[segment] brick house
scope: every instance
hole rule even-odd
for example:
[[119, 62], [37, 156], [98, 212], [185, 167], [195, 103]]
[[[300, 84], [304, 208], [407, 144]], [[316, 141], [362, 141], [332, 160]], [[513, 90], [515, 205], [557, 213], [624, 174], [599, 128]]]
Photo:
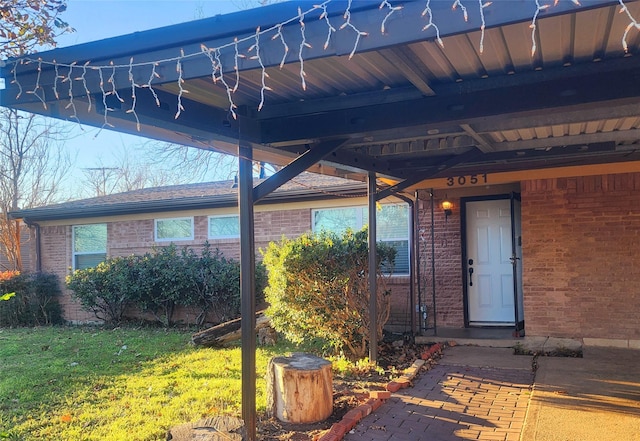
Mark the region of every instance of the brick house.
[[[468, 258], [476, 258], [469, 249], [470, 228], [478, 229], [470, 215], [472, 206], [488, 207], [497, 202], [508, 209], [512, 193], [519, 196], [520, 211], [516, 254], [522, 263], [519, 320], [529, 336], [545, 336], [576, 339], [591, 344], [638, 347], [640, 338], [635, 316], [628, 311], [640, 309], [635, 283], [640, 279], [640, 258], [636, 250], [640, 245], [640, 164], [625, 164], [626, 173], [596, 174], [602, 168], [565, 170], [562, 176], [489, 186], [482, 189], [469, 187], [434, 189], [433, 231], [431, 220], [431, 190], [417, 187], [417, 228], [420, 247], [411, 251], [418, 253], [416, 290], [411, 300], [408, 264], [404, 261], [390, 283], [393, 294], [392, 313], [387, 329], [398, 332], [411, 331], [411, 312], [418, 304], [427, 312], [426, 322], [421, 314], [413, 315], [414, 332], [426, 332], [433, 328], [433, 310], [438, 327], [458, 329], [468, 327], [513, 326], [513, 291], [506, 287], [509, 298], [500, 299], [507, 307], [507, 320], [500, 319], [500, 310], [492, 312], [498, 319], [470, 307], [476, 293], [470, 292], [469, 285], [491, 273], [479, 269], [469, 276]], [[237, 222], [236, 192], [231, 181], [150, 189], [20, 211], [13, 214], [32, 226], [28, 267], [36, 268], [36, 242], [40, 241], [40, 267], [63, 279], [73, 268], [92, 263], [91, 256], [74, 249], [73, 236], [81, 229], [105, 228], [105, 250], [93, 250], [97, 257], [142, 254], [153, 247], [174, 243], [181, 246], [199, 246], [207, 240], [230, 258], [239, 259], [239, 237], [235, 225], [228, 231], [228, 221]], [[323, 214], [367, 206], [364, 183], [312, 174], [302, 174], [256, 208], [255, 226], [256, 250], [285, 236], [293, 237], [320, 226]], [[185, 222], [192, 227], [192, 236], [182, 239], [157, 237], [158, 222]], [[94, 318], [64, 293], [65, 318], [74, 323]], [[392, 238], [408, 241], [411, 233], [405, 216], [395, 220], [405, 232]], [[407, 205], [392, 197], [384, 203], [408, 211]], [[445, 198], [453, 204], [451, 215], [444, 214], [441, 203]], [[498, 277], [512, 279], [498, 270]]]
[[[640, 1], [605, 0], [542, 2], [532, 0], [478, 3], [442, 1], [364, 2], [329, 0], [318, 4], [301, 0], [230, 14], [8, 61], [0, 73], [6, 85], [0, 105], [196, 147], [228, 152], [239, 156], [240, 263], [249, 270], [255, 258], [254, 204], [305, 170], [367, 182], [368, 223], [376, 222], [375, 203], [394, 195], [413, 207], [415, 224], [409, 244], [419, 258], [413, 272], [414, 303], [426, 308], [428, 326], [465, 328], [510, 326], [535, 337], [569, 337], [588, 343], [640, 348], [639, 312], [640, 258], [640, 82], [640, 39], [637, 34]], [[243, 419], [255, 422], [251, 331], [243, 333]], [[254, 189], [251, 174], [252, 160], [281, 165], [281, 170]], [[249, 300], [242, 315], [254, 316]], [[372, 344], [369, 357], [375, 361], [377, 348]], [[246, 301], [253, 297], [248, 287], [242, 294]], [[113, 79], [105, 89], [104, 76]]]
[[[32, 234], [28, 242], [30, 252], [26, 254], [25, 267], [55, 273], [64, 284], [65, 277], [74, 270], [93, 266], [107, 257], [141, 255], [157, 247], [173, 244], [197, 249], [207, 242], [222, 252], [225, 257], [239, 260], [240, 256], [237, 205], [237, 187], [232, 180], [208, 183], [152, 188], [81, 200], [14, 212], [12, 216], [30, 226]], [[365, 183], [333, 177], [307, 173], [301, 175], [274, 193], [256, 208], [255, 227], [255, 246], [258, 251], [272, 241], [278, 241], [285, 237], [294, 238], [306, 232], [326, 228], [339, 232], [345, 227], [357, 229], [363, 227], [362, 208], [366, 206]], [[395, 272], [389, 281], [395, 299], [390, 327], [409, 331], [409, 318], [407, 309], [408, 281], [409, 237], [408, 208], [404, 202], [389, 197], [381, 206], [380, 213], [388, 222], [379, 227], [383, 236], [380, 240], [392, 242], [399, 250]], [[96, 320], [93, 314], [82, 309], [68, 290], [63, 290], [62, 304], [65, 318], [68, 322], [79, 323]]]

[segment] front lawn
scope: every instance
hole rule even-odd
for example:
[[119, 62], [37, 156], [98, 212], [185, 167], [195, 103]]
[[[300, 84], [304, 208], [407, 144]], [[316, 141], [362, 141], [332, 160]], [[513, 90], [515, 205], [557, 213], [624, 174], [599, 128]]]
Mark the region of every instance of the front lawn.
[[[198, 349], [188, 345], [191, 333], [158, 329], [37, 328], [33, 329], [0, 329], [0, 439], [32, 441], [37, 440], [95, 440], [106, 441], [163, 440], [168, 429], [177, 424], [223, 414], [240, 415], [241, 401], [241, 359], [239, 347], [224, 349]], [[256, 355], [257, 373], [257, 405], [259, 413], [265, 406], [265, 387], [264, 376], [268, 360], [274, 355], [294, 349], [280, 345], [275, 347], [259, 348]]]

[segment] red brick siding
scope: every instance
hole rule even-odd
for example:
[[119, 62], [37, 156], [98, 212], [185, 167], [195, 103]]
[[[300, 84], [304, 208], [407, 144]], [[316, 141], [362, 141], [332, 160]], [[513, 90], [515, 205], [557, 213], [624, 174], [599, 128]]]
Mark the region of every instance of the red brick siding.
[[526, 327], [527, 335], [581, 338], [639, 339], [640, 335], [637, 314], [640, 309], [640, 298], [637, 294], [640, 283], [640, 179], [640, 173], [524, 181], [522, 189], [523, 273]]
[[[440, 208], [442, 200], [435, 198], [434, 202], [435, 264], [436, 321], [437, 326], [460, 328], [464, 327], [463, 289], [462, 285], [460, 203], [459, 199], [448, 198], [454, 205], [452, 214], [446, 219], [442, 209]], [[429, 327], [433, 327], [433, 289], [431, 215], [431, 204], [428, 192], [419, 192], [419, 213], [420, 267], [422, 303], [427, 306]]]
[[[255, 235], [256, 259], [261, 260], [259, 249], [264, 248], [272, 241], [279, 241], [283, 236], [296, 237], [311, 229], [311, 209], [294, 209], [293, 210], [260, 212], [255, 212]], [[107, 252], [110, 257], [144, 253], [149, 251], [155, 246], [164, 246], [170, 243], [155, 243], [154, 238], [154, 219], [126, 220], [107, 223], [108, 247]], [[63, 285], [70, 268], [72, 259], [71, 226], [42, 227], [42, 240], [43, 270], [58, 274]], [[219, 249], [228, 258], [239, 260], [239, 239], [208, 239], [208, 216], [194, 216], [194, 241], [176, 242], [178, 246], [186, 245], [198, 248], [207, 240], [214, 247]], [[403, 328], [408, 321], [408, 278], [395, 278], [390, 285], [394, 296], [392, 304], [392, 317], [390, 324], [398, 324]], [[69, 291], [65, 290], [62, 302], [66, 319], [79, 322], [95, 320], [92, 314], [82, 310], [78, 304], [74, 302]], [[183, 316], [178, 313], [177, 317], [186, 319], [194, 317]]]

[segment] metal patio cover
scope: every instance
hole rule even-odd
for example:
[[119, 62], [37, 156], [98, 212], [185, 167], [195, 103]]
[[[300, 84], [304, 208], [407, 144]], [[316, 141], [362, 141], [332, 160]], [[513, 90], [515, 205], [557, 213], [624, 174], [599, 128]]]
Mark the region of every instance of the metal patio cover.
[[6, 88], [1, 93], [1, 105], [201, 148], [212, 148], [237, 154], [238, 138], [254, 147], [254, 159], [283, 165], [305, 152], [315, 152], [308, 169], [346, 177], [361, 177], [372, 171], [408, 186], [426, 178], [636, 160], [640, 128], [640, 59], [638, 55], [639, 33], [634, 25], [622, 40], [627, 26], [640, 16], [640, 1], [560, 1], [548, 8], [536, 0], [496, 1], [481, 8], [476, 1], [333, 1], [323, 3], [303, 1], [288, 2], [37, 54], [16, 66], [9, 61], [2, 70]]
[[[546, 167], [639, 161], [640, 107], [639, 1], [498, 0], [490, 4], [481, 0], [357, 1], [317, 1], [289, 2], [37, 54], [20, 61], [8, 60], [0, 72], [5, 89], [0, 92], [0, 105], [181, 144], [239, 154], [239, 203], [241, 244], [242, 292], [242, 317], [254, 317], [253, 270], [253, 203], [304, 169], [369, 181], [369, 226], [375, 232], [375, 199], [430, 178], [510, 171], [532, 171]], [[256, 439], [254, 319], [242, 321], [242, 414], [251, 441]], [[295, 162], [254, 189], [252, 185], [251, 159], [284, 165]], [[376, 188], [376, 177], [387, 177], [396, 187]], [[369, 269], [372, 297], [375, 292], [375, 267]], [[375, 233], [370, 236], [369, 249], [375, 250]]]

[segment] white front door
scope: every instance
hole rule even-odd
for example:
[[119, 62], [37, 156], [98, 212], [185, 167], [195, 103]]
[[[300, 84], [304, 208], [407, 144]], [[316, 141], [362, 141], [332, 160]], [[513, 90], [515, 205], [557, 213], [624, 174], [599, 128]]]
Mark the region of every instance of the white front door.
[[469, 325], [500, 326], [515, 325], [514, 286], [514, 267], [512, 257], [514, 257], [511, 206], [510, 199], [472, 201], [466, 202], [466, 279], [468, 314]]

